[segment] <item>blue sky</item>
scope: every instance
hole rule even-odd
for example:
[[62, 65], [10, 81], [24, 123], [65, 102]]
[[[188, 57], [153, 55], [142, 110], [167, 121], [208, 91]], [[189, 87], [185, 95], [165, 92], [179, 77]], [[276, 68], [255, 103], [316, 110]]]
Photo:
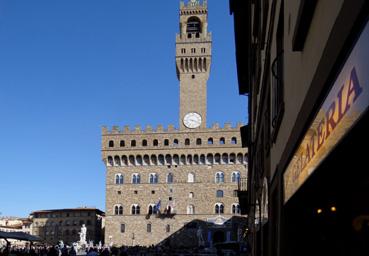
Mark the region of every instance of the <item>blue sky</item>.
[[[88, 206], [93, 206], [105, 210], [105, 168], [101, 160], [101, 127], [117, 125], [141, 126], [162, 124], [166, 126], [172, 123], [178, 126], [179, 84], [175, 71], [175, 35], [178, 31], [178, 16], [179, 0], [146, 1], [100, 0], [0, 0], [0, 187], [2, 193], [0, 207], [1, 216], [26, 216], [34, 210]], [[213, 34], [213, 61], [208, 87], [208, 123], [247, 122], [247, 97], [238, 95], [235, 60], [233, 21], [229, 13], [228, 0], [209, 0], [209, 29]]]

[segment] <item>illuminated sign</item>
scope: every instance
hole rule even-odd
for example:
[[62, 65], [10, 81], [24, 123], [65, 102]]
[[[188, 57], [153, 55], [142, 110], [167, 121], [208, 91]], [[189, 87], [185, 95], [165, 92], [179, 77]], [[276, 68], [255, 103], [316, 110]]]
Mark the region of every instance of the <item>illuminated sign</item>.
[[353, 126], [367, 108], [369, 103], [369, 25], [367, 25], [338, 76], [332, 88], [315, 118], [290, 162], [284, 174], [284, 202], [286, 203], [316, 169], [319, 165], [343, 137]]

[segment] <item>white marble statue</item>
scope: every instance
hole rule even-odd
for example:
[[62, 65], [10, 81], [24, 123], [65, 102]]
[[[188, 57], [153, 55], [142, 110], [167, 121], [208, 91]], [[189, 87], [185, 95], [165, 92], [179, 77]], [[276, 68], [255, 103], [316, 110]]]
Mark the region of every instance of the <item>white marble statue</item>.
[[81, 232], [79, 232], [80, 236], [80, 241], [78, 242], [82, 245], [83, 244], [87, 244], [86, 237], [87, 229], [84, 223], [81, 228]]

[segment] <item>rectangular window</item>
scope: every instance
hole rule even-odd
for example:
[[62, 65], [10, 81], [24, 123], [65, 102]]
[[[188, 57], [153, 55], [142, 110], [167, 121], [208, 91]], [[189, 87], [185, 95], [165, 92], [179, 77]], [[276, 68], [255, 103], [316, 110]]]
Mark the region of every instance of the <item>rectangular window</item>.
[[147, 224], [147, 232], [150, 233], [151, 233], [151, 224]]
[[120, 229], [121, 233], [125, 233], [125, 224], [121, 224]]

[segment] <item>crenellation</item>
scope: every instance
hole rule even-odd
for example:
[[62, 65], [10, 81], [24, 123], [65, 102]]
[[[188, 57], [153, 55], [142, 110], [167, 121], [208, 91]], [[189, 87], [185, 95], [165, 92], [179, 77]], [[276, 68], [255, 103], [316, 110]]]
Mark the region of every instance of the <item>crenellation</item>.
[[102, 126], [101, 130], [102, 128], [102, 135], [104, 135], [109, 134], [109, 130], [108, 130], [107, 126]]
[[139, 133], [143, 132], [142, 131], [141, 126], [140, 125], [136, 125], [134, 129], [134, 132]]
[[220, 128], [219, 123], [215, 122], [217, 123], [213, 123], [212, 127], [210, 128], [214, 130], [219, 130]]
[[159, 124], [158, 126], [157, 124], [156, 131], [157, 132], [164, 132], [164, 130], [163, 125]]
[[169, 124], [167, 130], [168, 132], [172, 132], [176, 131], [176, 130], [173, 124]]
[[150, 125], [146, 125], [144, 132], [148, 133], [152, 133], [153, 131], [152, 126]]
[[114, 134], [119, 134], [120, 133], [120, 129], [119, 126], [113, 126], [112, 129], [111, 133]]
[[130, 133], [130, 128], [127, 124], [125, 127], [124, 125], [124, 133]]
[[224, 129], [228, 130], [231, 129], [232, 129], [232, 124], [230, 123], [225, 123], [224, 125]]

